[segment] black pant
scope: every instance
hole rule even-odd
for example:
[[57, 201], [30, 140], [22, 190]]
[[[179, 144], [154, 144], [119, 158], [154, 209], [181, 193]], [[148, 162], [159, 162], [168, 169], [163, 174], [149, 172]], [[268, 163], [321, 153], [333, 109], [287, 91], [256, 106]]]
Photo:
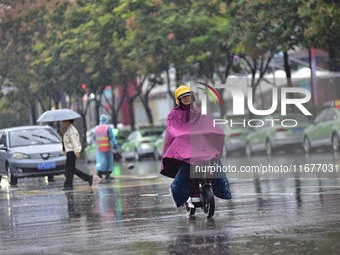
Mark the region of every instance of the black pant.
[[76, 175], [83, 180], [87, 182], [89, 181], [90, 177], [90, 175], [81, 171], [76, 168], [76, 157], [74, 152], [72, 151], [66, 153], [66, 160], [65, 175], [66, 179], [64, 185], [65, 188], [73, 188], [73, 176]]

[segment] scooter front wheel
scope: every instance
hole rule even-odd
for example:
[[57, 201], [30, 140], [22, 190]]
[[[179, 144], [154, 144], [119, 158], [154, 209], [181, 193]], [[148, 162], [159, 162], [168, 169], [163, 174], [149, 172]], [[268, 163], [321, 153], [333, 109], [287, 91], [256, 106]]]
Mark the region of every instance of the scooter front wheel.
[[195, 214], [195, 207], [189, 207], [189, 204], [187, 203], [185, 203], [185, 208], [187, 216], [194, 216]]
[[203, 209], [205, 214], [207, 218], [209, 218], [213, 217], [215, 210], [215, 201], [213, 196], [208, 203], [203, 203]]

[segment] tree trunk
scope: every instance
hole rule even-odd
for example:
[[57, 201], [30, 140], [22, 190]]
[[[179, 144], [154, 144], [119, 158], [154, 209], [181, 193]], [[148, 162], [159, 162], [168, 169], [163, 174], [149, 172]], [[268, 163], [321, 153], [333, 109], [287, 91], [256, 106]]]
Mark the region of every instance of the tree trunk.
[[181, 77], [180, 72], [176, 67], [175, 70], [176, 68], [176, 73], [175, 77], [177, 78], [175, 78], [176, 80], [175, 82], [177, 87], [178, 86], [180, 85]]
[[86, 120], [87, 106], [85, 110], [84, 108], [81, 97], [77, 97], [76, 101], [77, 103], [77, 107], [79, 112], [81, 116], [81, 128], [83, 129], [78, 131], [80, 135], [81, 144], [85, 147], [87, 144], [86, 135], [87, 127]]
[[[116, 108], [116, 100], [114, 92], [114, 88], [112, 85], [111, 94], [111, 104], [110, 102], [111, 108], [110, 106], [111, 110], [111, 121], [115, 128], [117, 127], [118, 121], [118, 110]], [[98, 118], [99, 120], [99, 115]]]
[[135, 99], [138, 95], [137, 95], [130, 97], [128, 89], [129, 84], [127, 78], [123, 77], [122, 79], [123, 93], [124, 95], [122, 96], [127, 98], [128, 108], [129, 120], [130, 126], [132, 131], [136, 129], [135, 124], [135, 120], [133, 103]]
[[31, 103], [30, 101], [30, 124], [32, 125], [36, 125], [36, 121], [37, 117], [36, 119], [35, 104], [33, 100]]
[[[117, 115], [118, 117], [116, 106], [116, 100], [114, 92], [114, 88], [115, 87], [111, 86], [111, 105], [110, 103], [111, 107], [110, 106], [111, 110], [111, 121], [115, 128], [117, 127], [118, 122]], [[99, 117], [98, 118], [99, 120]]]
[[291, 70], [289, 62], [289, 56], [287, 51], [284, 51], [283, 57], [284, 63], [284, 68], [286, 73], [287, 83], [288, 87], [293, 87], [291, 77]]
[[[122, 106], [127, 95], [126, 94], [124, 88], [123, 90], [123, 94], [120, 98], [120, 101], [119, 101], [117, 106], [114, 111], [111, 112], [111, 116], [113, 125], [117, 128], [118, 122], [119, 110], [120, 112], [121, 106]], [[113, 95], [114, 97], [114, 92]]]
[[149, 103], [148, 94], [147, 94], [143, 97], [141, 97], [141, 101], [144, 107], [148, 120], [149, 124], [154, 124], [154, 122], [152, 112], [150, 108]]
[[101, 104], [101, 97], [100, 95], [99, 100], [95, 99], [95, 115], [97, 126], [99, 123], [99, 113], [100, 115], [99, 111]]
[[173, 100], [174, 106], [176, 106], [174, 95], [172, 91], [171, 90], [171, 84], [169, 70], [170, 69], [166, 70], [167, 84], [167, 89], [168, 93]]
[[[287, 82], [287, 86], [289, 87], [293, 87], [291, 76], [291, 69], [289, 63], [289, 56], [287, 51], [284, 51], [284, 56], [283, 54], [284, 62], [284, 67], [286, 74]], [[287, 112], [293, 112], [293, 107], [292, 109], [291, 105], [290, 105], [287, 110]], [[292, 93], [291, 98], [295, 98], [294, 93], [293, 95]]]
[[[226, 63], [226, 69], [222, 77], [220, 77], [222, 84], [226, 84], [226, 82], [230, 73], [231, 67], [232, 67], [234, 54], [231, 54], [228, 50], [227, 56], [228, 60]], [[227, 112], [227, 105], [225, 101], [224, 103], [223, 96], [225, 89], [223, 88], [219, 88], [218, 91], [221, 96], [222, 100], [222, 105], [220, 105], [220, 118], [224, 118], [224, 117]]]
[[224, 88], [221, 88], [217, 89], [217, 90], [222, 99], [222, 106], [220, 103], [219, 107], [220, 105], [219, 109], [220, 107], [220, 118], [224, 118], [224, 117], [227, 112], [227, 105], [225, 101], [223, 99], [223, 95], [225, 90]]
[[84, 147], [87, 145], [86, 133], [87, 129], [86, 119], [86, 115], [82, 115], [81, 118], [82, 125], [83, 129], [83, 132], [81, 136], [81, 140]]
[[135, 124], [134, 108], [133, 105], [134, 99], [129, 99], [128, 102], [129, 113], [129, 117], [131, 129], [133, 132], [136, 129]]
[[335, 72], [339, 72], [340, 70], [340, 51], [339, 42], [333, 42], [335, 43], [330, 43], [329, 50], [327, 51], [329, 51], [330, 69], [331, 71]]

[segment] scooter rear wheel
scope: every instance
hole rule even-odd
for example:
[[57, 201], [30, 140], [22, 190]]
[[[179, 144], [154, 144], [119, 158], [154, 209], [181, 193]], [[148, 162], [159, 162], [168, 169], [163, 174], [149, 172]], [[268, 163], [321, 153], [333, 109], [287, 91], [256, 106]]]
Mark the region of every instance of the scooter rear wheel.
[[213, 217], [215, 210], [215, 201], [213, 196], [208, 203], [204, 203], [203, 205], [203, 209], [205, 214], [207, 218], [209, 218]]
[[187, 216], [191, 216], [195, 215], [195, 208], [189, 207], [188, 203], [185, 203], [185, 208]]

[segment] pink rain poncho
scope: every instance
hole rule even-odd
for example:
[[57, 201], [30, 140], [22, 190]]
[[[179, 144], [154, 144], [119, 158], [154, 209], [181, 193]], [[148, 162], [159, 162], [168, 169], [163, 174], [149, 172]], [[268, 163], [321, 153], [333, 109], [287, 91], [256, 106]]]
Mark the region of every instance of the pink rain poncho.
[[165, 176], [174, 178], [182, 161], [194, 165], [201, 165], [206, 163], [213, 159], [219, 160], [223, 152], [224, 140], [224, 133], [218, 126], [214, 127], [212, 118], [207, 115], [201, 115], [199, 108], [195, 107], [191, 108], [181, 105], [181, 106], [174, 108], [169, 114], [167, 119], [162, 161], [161, 172]]

